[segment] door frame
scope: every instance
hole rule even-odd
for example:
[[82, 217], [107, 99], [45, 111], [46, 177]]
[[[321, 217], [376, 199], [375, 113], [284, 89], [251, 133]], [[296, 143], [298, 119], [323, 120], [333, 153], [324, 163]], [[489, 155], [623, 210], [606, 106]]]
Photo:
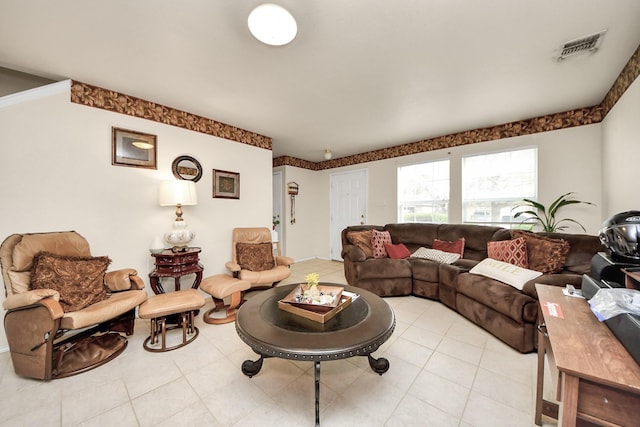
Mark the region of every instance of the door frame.
[[273, 191], [272, 198], [272, 214], [279, 212], [280, 218], [280, 223], [275, 229], [278, 233], [279, 242], [282, 253], [286, 253], [285, 248], [284, 236], [285, 232], [284, 220], [284, 216], [283, 182], [284, 176], [282, 171], [274, 171], [272, 174], [272, 187]]

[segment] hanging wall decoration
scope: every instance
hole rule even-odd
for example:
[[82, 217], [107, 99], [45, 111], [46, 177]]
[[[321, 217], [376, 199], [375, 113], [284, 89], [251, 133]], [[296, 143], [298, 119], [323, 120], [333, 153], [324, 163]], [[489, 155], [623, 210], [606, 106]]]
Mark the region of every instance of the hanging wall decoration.
[[112, 127], [112, 165], [138, 167], [152, 169], [157, 169], [156, 163], [157, 157], [157, 136], [140, 132]]
[[290, 200], [291, 206], [290, 204], [291, 216], [290, 222], [292, 225], [296, 223], [295, 216], [295, 198], [299, 193], [299, 186], [298, 184], [294, 182], [290, 182], [289, 184], [288, 182], [288, 193], [290, 196]]
[[184, 180], [190, 180], [196, 182], [200, 180], [203, 174], [203, 170], [201, 165], [193, 156], [183, 155], [176, 158], [172, 163], [171, 167], [173, 174], [177, 179]]

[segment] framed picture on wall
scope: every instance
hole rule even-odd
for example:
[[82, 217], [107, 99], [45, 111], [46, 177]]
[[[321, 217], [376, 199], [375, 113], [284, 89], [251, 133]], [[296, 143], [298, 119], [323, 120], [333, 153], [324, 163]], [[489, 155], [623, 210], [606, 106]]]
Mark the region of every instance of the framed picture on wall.
[[113, 127], [112, 128], [112, 165], [157, 169], [157, 137], [154, 135]]
[[213, 198], [221, 198], [238, 199], [240, 198], [239, 187], [239, 173], [213, 169]]

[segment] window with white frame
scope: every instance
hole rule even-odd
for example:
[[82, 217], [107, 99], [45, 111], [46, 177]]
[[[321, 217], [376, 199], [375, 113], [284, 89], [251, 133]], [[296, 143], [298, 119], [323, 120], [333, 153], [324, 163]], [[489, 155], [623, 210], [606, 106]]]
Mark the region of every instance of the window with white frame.
[[398, 180], [398, 222], [425, 222], [448, 223], [449, 193], [450, 178], [449, 173], [449, 160], [442, 160], [425, 163], [398, 167]]
[[514, 224], [520, 224], [520, 219], [514, 219], [512, 209], [521, 202], [523, 198], [535, 199], [537, 195], [537, 148], [527, 148], [508, 151], [463, 157], [462, 162], [462, 218], [464, 223], [474, 223], [499, 225], [508, 227]]

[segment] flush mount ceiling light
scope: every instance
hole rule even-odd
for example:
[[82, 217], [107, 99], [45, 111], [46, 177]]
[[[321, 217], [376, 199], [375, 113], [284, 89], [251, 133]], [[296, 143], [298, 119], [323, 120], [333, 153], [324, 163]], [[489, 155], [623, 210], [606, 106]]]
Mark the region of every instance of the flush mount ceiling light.
[[268, 45], [279, 46], [285, 45], [291, 42], [295, 37], [297, 33], [297, 25], [295, 20], [291, 14], [281, 6], [274, 4], [266, 3], [255, 8], [250, 14], [248, 18], [248, 26], [251, 33], [258, 40]]

